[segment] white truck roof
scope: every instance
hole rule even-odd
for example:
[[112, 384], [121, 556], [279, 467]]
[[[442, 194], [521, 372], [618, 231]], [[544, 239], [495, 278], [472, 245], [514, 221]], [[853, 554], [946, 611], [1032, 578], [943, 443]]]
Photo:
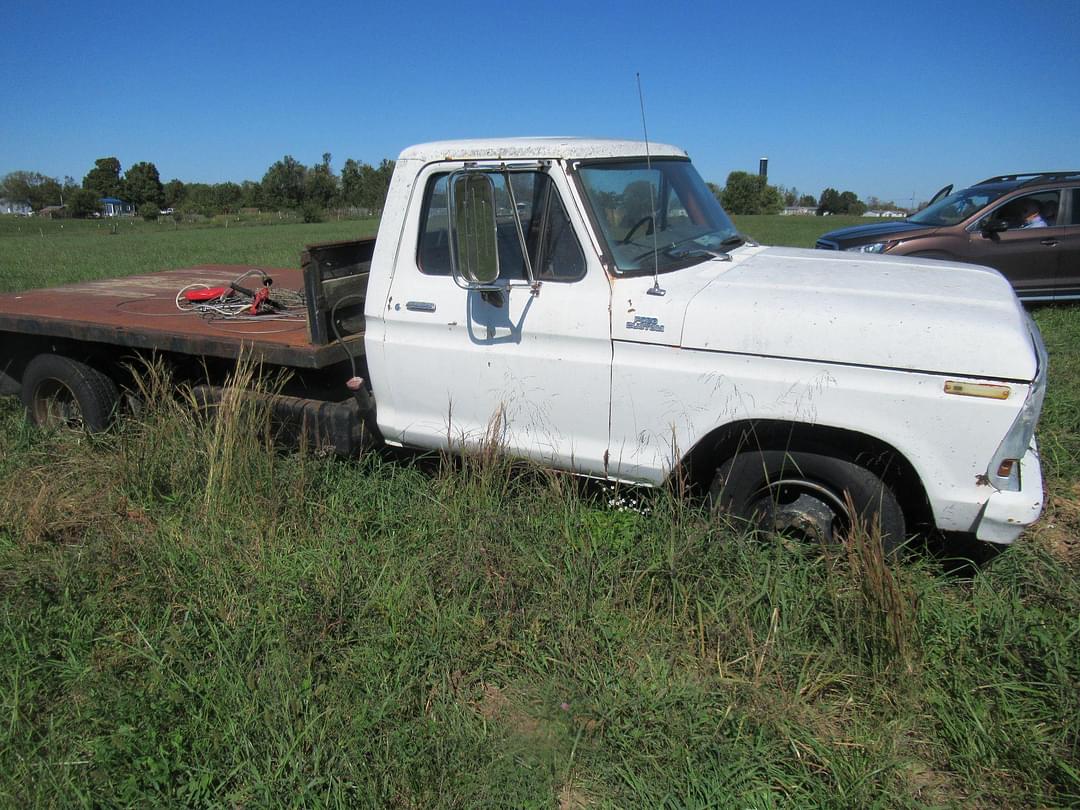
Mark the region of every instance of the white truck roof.
[[647, 153], [653, 157], [672, 157], [687, 158], [687, 153], [682, 149], [668, 144], [648, 142], [648, 151], [644, 141], [555, 136], [551, 137], [530, 137], [475, 139], [440, 141], [410, 146], [400, 153], [399, 160], [415, 159], [426, 163], [446, 160], [521, 159], [591, 159], [625, 157], [645, 157]]

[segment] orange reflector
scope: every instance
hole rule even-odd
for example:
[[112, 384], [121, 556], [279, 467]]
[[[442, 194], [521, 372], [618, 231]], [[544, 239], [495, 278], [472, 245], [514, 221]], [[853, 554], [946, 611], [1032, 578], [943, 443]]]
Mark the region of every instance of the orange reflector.
[[997, 476], [1000, 478], [1008, 478], [1016, 462], [1016, 459], [1006, 459], [1001, 462], [997, 471]]
[[946, 381], [944, 385], [944, 392], [950, 394], [1005, 400], [1010, 396], [1011, 390], [1009, 386], [1004, 385], [950, 381]]

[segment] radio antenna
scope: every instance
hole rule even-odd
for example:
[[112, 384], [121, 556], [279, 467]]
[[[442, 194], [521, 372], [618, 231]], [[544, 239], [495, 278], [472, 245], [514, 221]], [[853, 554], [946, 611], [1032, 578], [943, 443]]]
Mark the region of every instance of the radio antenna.
[[[650, 228], [652, 233], [653, 243], [654, 285], [647, 293], [651, 295], [663, 296], [667, 292], [659, 286], [658, 277], [657, 215], [656, 206], [652, 184], [650, 179], [648, 183], [650, 198]], [[651, 175], [651, 156], [646, 121], [640, 73], [635, 72], [646, 152], [647, 168]]]

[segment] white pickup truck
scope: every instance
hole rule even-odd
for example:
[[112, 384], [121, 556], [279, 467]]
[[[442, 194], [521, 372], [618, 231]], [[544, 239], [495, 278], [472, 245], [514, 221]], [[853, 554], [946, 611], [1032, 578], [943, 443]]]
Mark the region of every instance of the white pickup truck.
[[[854, 520], [876, 521], [889, 547], [926, 528], [968, 533], [988, 542], [1009, 543], [1040, 514], [1044, 494], [1034, 432], [1046, 387], [1047, 357], [1038, 331], [999, 272], [971, 265], [760, 246], [739, 233], [681, 150], [673, 146], [617, 140], [530, 138], [429, 143], [406, 149], [397, 161], [376, 240], [311, 247], [303, 257], [307, 331], [285, 338], [248, 321], [218, 336], [201, 321], [149, 317], [157, 299], [172, 299], [181, 281], [227, 279], [239, 269], [210, 266], [0, 297], [0, 332], [7, 332], [7, 376], [20, 387], [32, 418], [77, 414], [91, 427], [106, 425], [119, 377], [116, 346], [173, 358], [178, 368], [226, 369], [244, 346], [269, 365], [294, 369], [294, 388], [274, 404], [344, 452], [352, 449], [361, 422], [388, 444], [422, 448], [469, 448], [495, 437], [509, 453], [586, 476], [656, 487], [681, 474], [729, 512], [772, 528], [828, 540]], [[72, 318], [55, 299], [89, 289], [103, 302], [115, 297], [119, 315]], [[210, 399], [221, 380], [202, 370], [204, 387]], [[95, 374], [97, 399], [79, 381]], [[129, 304], [135, 291], [146, 297], [137, 308]]]

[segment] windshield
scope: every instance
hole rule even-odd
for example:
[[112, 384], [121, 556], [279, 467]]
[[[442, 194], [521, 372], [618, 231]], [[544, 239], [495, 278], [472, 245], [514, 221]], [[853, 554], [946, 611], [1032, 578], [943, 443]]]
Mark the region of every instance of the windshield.
[[910, 217], [909, 221], [919, 224], [933, 226], [942, 226], [953, 225], [966, 219], [1004, 194], [1009, 189], [987, 188], [973, 188], [963, 190], [944, 197], [921, 211]]
[[731, 249], [743, 242], [732, 222], [690, 163], [684, 160], [653, 160], [650, 166], [644, 159], [624, 162], [607, 162], [581, 165], [578, 170], [589, 205], [619, 272], [662, 272], [695, 264]]

